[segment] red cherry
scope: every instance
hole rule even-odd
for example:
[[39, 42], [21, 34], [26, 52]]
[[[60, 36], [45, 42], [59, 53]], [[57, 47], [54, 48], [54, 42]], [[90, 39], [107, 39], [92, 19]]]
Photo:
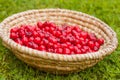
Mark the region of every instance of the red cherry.
[[87, 46], [83, 46], [83, 48], [86, 52], [89, 51], [89, 47]]
[[61, 33], [60, 31], [56, 31], [55, 34], [56, 37], [58, 37], [62, 34]]
[[47, 26], [43, 29], [47, 32], [48, 32], [50, 28]]
[[72, 35], [76, 36], [77, 34], [78, 33], [74, 30], [72, 30]]
[[88, 33], [84, 31], [83, 30], [80, 34], [82, 38], [83, 37], [85, 39], [88, 37]]
[[27, 45], [28, 47], [33, 48], [33, 42], [28, 42]]
[[99, 48], [100, 46], [101, 45], [97, 42], [95, 42], [95, 46]]
[[77, 27], [72, 28], [78, 32], [79, 32], [83, 31], [78, 27], [80, 26], [75, 26]]
[[43, 45], [42, 45], [38, 47], [39, 50], [44, 51], [46, 50], [46, 47]]
[[83, 54], [87, 52], [86, 51], [85, 49], [81, 49], [81, 51]]
[[32, 32], [30, 31], [25, 31], [25, 35], [28, 37], [31, 37], [32, 36]]
[[66, 42], [67, 47], [68, 46], [71, 46], [71, 43], [70, 42]]
[[89, 41], [88, 44], [88, 45], [92, 50], [94, 47], [94, 42], [93, 41]]
[[44, 22], [42, 26], [46, 27], [47, 26], [51, 27], [52, 25], [52, 27], [56, 25], [50, 22], [46, 21], [47, 22]]
[[74, 51], [74, 46], [70, 45], [72, 46], [68, 46], [68, 48], [72, 51]]
[[70, 49], [66, 48], [63, 49], [63, 54], [67, 54], [70, 55], [71, 53]]
[[78, 39], [76, 39], [74, 44], [76, 44], [76, 45], [80, 43], [80, 40]]
[[67, 48], [69, 46], [65, 43], [61, 44], [62, 48]]
[[53, 45], [54, 49], [57, 49], [58, 48], [57, 44], [55, 44]]
[[25, 34], [24, 30], [19, 30], [19, 32], [18, 33], [21, 38], [24, 36], [25, 36]]
[[50, 42], [48, 42], [50, 43], [46, 46], [50, 48], [54, 46], [54, 44]]
[[67, 33], [64, 31], [63, 30], [61, 35], [65, 37], [66, 35], [67, 37]]
[[41, 32], [41, 29], [37, 27], [34, 29], [34, 31], [39, 32]]
[[15, 42], [16, 42], [21, 45], [23, 45], [23, 42], [19, 39], [21, 38], [17, 38], [16, 40], [15, 38]]
[[55, 44], [56, 42], [57, 44], [57, 39], [56, 41], [55, 37], [49, 37], [48, 39], [50, 42]]
[[50, 49], [49, 47], [48, 52], [54, 52], [54, 51], [51, 47]]
[[77, 46], [77, 48], [81, 49], [83, 47], [79, 44], [75, 45]]
[[36, 44], [40, 44], [41, 40], [40, 37], [35, 37], [34, 41]]
[[23, 44], [26, 45], [27, 45], [28, 41], [28, 38], [24, 36], [22, 39]]
[[97, 39], [95, 35], [96, 34], [91, 33], [89, 35], [88, 33], [88, 38], [93, 41], [96, 41]]
[[49, 44], [49, 41], [47, 39], [43, 39], [44, 44], [47, 45]]
[[94, 46], [93, 50], [96, 51], [98, 51], [100, 49], [96, 46]]
[[15, 27], [11, 29], [10, 32], [10, 33], [14, 33], [18, 32], [19, 28], [17, 27]]
[[86, 43], [85, 44], [85, 39], [82, 37], [79, 38], [80, 42], [81, 45], [85, 45]]
[[38, 37], [40, 35], [35, 31], [33, 31], [33, 37]]
[[104, 44], [104, 39], [98, 39], [98, 43], [101, 45]]
[[67, 37], [68, 41], [72, 43], [74, 43], [75, 39], [72, 35], [71, 37]]
[[41, 39], [45, 37], [45, 33], [44, 35], [41, 31], [39, 34], [39, 35]]
[[12, 39], [14, 39], [18, 38], [18, 34], [12, 32], [10, 35], [11, 40]]
[[66, 27], [65, 30], [66, 33], [69, 34], [71, 33], [72, 29], [71, 27]]
[[42, 27], [42, 22], [38, 22], [37, 25], [41, 30]]
[[58, 53], [62, 54], [63, 50], [62, 48], [57, 48], [56, 51], [56, 53]]
[[29, 42], [33, 42], [34, 38], [35, 37], [30, 37], [29, 40]]
[[39, 49], [38, 46], [38, 44], [33, 43], [32, 47], [33, 45], [33, 49]]
[[49, 30], [50, 34], [51, 33], [56, 29], [54, 27], [50, 27]]
[[60, 36], [60, 42], [61, 42], [63, 43], [67, 41], [66, 37], [64, 36]]
[[74, 50], [75, 54], [81, 54], [81, 50], [77, 47], [75, 45], [75, 50], [74, 48], [75, 52]]

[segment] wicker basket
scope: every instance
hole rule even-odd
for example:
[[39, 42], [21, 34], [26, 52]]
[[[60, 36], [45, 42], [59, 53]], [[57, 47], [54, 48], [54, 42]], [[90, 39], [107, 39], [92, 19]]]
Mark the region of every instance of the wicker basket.
[[[39, 10], [31, 10], [15, 14], [5, 19], [0, 25], [0, 36], [2, 40], [3, 45], [9, 49], [13, 51], [13, 52], [18, 58], [31, 66], [36, 67], [41, 70], [47, 72], [55, 73], [60, 74], [65, 74], [73, 72], [77, 72], [86, 68], [90, 67], [94, 65], [99, 61], [101, 60], [106, 56], [110, 54], [117, 48], [118, 42], [117, 38], [116, 37], [116, 33], [106, 24], [98, 19], [95, 18], [86, 14], [80, 12], [62, 9], [41, 9]], [[19, 45], [9, 38], [9, 32], [12, 27], [21, 25], [22, 24], [29, 24], [34, 25], [34, 24], [39, 21], [50, 21], [55, 23], [58, 25], [66, 24], [71, 25], [79, 25], [80, 28], [86, 31], [94, 33], [98, 38], [102, 38], [101, 37], [105, 39], [105, 43], [97, 52], [85, 54], [69, 55], [65, 55], [57, 54], [46, 52], [36, 50], [23, 46]]]

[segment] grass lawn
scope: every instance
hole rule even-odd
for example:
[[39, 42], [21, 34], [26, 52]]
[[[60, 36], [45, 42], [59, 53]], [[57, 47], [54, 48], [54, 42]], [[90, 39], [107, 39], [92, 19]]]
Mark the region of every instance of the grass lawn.
[[[1, 44], [1, 39], [0, 41], [0, 80], [118, 80], [118, 79], [120, 80], [120, 46], [110, 55], [105, 58], [93, 67], [87, 69], [78, 73], [71, 74], [63, 76], [50, 74], [49, 73], [45, 73], [38, 70], [34, 69], [16, 58], [12, 53], [11, 51], [7, 49]], [[120, 42], [120, 0], [0, 0], [0, 22], [6, 18], [7, 17], [12, 15], [12, 14], [20, 12], [31, 9], [52, 8], [62, 8], [80, 11], [91, 15], [96, 17], [102, 20], [106, 23], [117, 33], [118, 39]]]

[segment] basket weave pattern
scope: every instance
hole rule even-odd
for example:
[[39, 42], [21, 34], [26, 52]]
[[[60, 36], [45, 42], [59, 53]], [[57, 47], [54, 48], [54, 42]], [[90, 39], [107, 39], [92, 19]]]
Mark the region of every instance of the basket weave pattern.
[[[98, 19], [83, 13], [69, 10], [61, 9], [41, 9], [39, 10], [31, 10], [15, 14], [7, 18], [1, 23], [0, 32], [0, 36], [2, 40], [4, 46], [5, 46], [11, 50], [12, 50], [15, 55], [16, 56], [21, 60], [30, 65], [38, 68], [41, 70], [54, 73], [65, 74], [72, 72], [77, 72], [86, 68], [90, 67], [94, 65], [99, 61], [101, 60], [106, 56], [112, 53], [117, 47], [118, 43], [115, 32], [106, 24]], [[36, 50], [23, 46], [19, 45], [9, 38], [10, 30], [12, 27], [19, 26], [22, 24], [27, 24], [34, 25], [34, 24], [39, 21], [43, 21], [42, 22], [46, 21], [50, 21], [53, 22], [58, 25], [64, 25], [62, 24], [73, 25], [77, 25], [82, 29], [88, 32], [96, 33], [94, 34], [99, 38], [104, 38], [105, 42], [103, 46], [102, 45], [98, 52], [91, 53], [85, 54], [69, 55], [53, 54], [55, 53], [44, 52]]]

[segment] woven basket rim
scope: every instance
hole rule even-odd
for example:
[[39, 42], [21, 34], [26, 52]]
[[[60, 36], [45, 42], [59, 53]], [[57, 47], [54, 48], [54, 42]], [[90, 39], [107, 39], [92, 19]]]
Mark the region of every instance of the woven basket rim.
[[[22, 53], [25, 52], [24, 54], [30, 55], [35, 57], [39, 57], [41, 58], [54, 60], [67, 61], [77, 61], [93, 59], [98, 59], [103, 57], [109, 54], [110, 54], [111, 51], [113, 52], [117, 47], [118, 43], [117, 39], [116, 34], [108, 25], [99, 19], [89, 15], [85, 13], [80, 12], [66, 9], [60, 9], [56, 8], [58, 9], [43, 9], [29, 10], [15, 14], [12, 14], [14, 15], [7, 17], [9, 18], [4, 19], [2, 23], [1, 21], [0, 34], [1, 32], [0, 37], [1, 37], [3, 41], [8, 42], [9, 46], [13, 47], [11, 46], [13, 46], [12, 44], [14, 44], [14, 46], [15, 49], [17, 50]], [[112, 31], [114, 36], [112, 36], [116, 39], [113, 41], [117, 44], [111, 44], [105, 48], [96, 52], [89, 53], [85, 54], [80, 54], [70, 55], [56, 54], [48, 52], [45, 52], [43, 55], [43, 51], [40, 51], [33, 49], [20, 45], [16, 43], [8, 37], [4, 35], [1, 34], [3, 34], [5, 29], [4, 29], [3, 25], [4, 27], [4, 23], [15, 17], [19, 15], [27, 14], [31, 12], [44, 11], [50, 11], [52, 10], [56, 10], [60, 11], [58, 10], [63, 11], [68, 11], [77, 13], [82, 14], [88, 17], [89, 18], [93, 19], [99, 22], [105, 26], [107, 26], [110, 31]], [[20, 51], [19, 50], [21, 48], [23, 49]], [[107, 50], [110, 48], [111, 50]], [[104, 53], [105, 52], [107, 53]], [[60, 57], [62, 58], [59, 58]]]

